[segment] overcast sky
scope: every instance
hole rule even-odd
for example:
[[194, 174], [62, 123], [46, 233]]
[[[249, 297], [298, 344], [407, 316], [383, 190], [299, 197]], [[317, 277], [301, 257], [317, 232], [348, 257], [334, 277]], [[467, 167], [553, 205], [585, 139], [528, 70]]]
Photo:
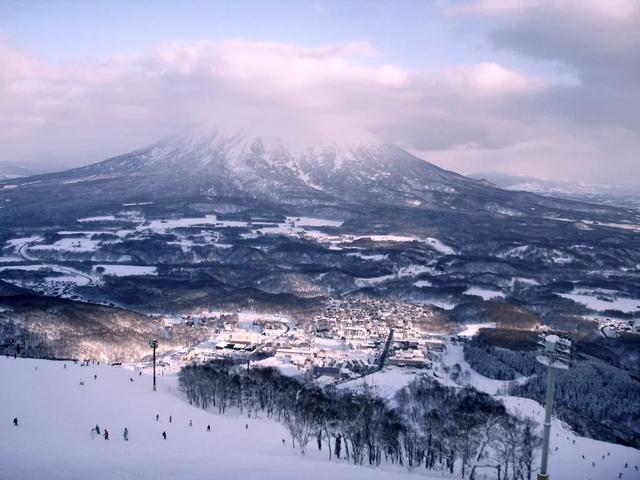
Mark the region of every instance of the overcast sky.
[[447, 0], [225, 1], [41, 1], [3, 0], [0, 4], [0, 162], [44, 167], [51, 170], [90, 163], [143, 146], [191, 125], [204, 122], [231, 128], [264, 127], [276, 134], [350, 141], [373, 137], [399, 145], [440, 166], [463, 173], [495, 171], [554, 179], [640, 184], [640, 0]]

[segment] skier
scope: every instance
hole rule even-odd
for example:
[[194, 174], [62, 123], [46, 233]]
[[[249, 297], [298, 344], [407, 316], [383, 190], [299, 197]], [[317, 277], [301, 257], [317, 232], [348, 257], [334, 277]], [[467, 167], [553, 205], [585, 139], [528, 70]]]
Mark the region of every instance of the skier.
[[207, 430], [206, 428], [207, 432], [209, 432], [211, 431], [211, 429], [210, 425], [207, 425]]
[[128, 430], [126, 426], [124, 429], [123, 437], [125, 441], [128, 441]]
[[139, 371], [139, 376], [143, 375], [142, 374], [142, 371]]
[[167, 436], [166, 431], [163, 431], [162, 435], [164, 440], [168, 439], [167, 438]]
[[130, 378], [130, 382], [134, 382], [133, 378], [131, 376]]
[[100, 434], [100, 428], [98, 424], [96, 424], [95, 429], [96, 432], [99, 436]]
[[189, 427], [192, 427], [192, 420], [190, 420], [189, 423]]
[[97, 374], [94, 375], [94, 380], [97, 380]]
[[156, 421], [159, 421], [159, 414], [156, 414]]
[[13, 424], [14, 426], [18, 426], [18, 420], [16, 416], [13, 420]]
[[249, 430], [248, 429], [248, 424], [246, 424], [245, 427], [245, 429]]
[[91, 431], [91, 438], [92, 440], [95, 439], [96, 432], [95, 428], [92, 428]]
[[170, 414], [169, 419], [169, 423], [173, 422], [172, 421], [172, 417]]
[[107, 429], [105, 427], [104, 431], [104, 435], [103, 435], [105, 440], [109, 440], [109, 434]]

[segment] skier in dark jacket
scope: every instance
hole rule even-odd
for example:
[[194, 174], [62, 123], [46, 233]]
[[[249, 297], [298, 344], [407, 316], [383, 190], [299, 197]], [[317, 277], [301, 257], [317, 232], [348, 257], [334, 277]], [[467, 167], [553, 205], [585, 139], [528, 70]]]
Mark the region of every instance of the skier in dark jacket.
[[100, 434], [100, 428], [98, 424], [96, 424], [95, 429], [96, 432], [99, 436]]
[[123, 435], [124, 441], [128, 441], [128, 428], [126, 427], [125, 426]]
[[13, 424], [14, 426], [18, 426], [18, 420], [16, 416], [13, 420]]
[[167, 438], [167, 436], [166, 431], [163, 431], [162, 435], [164, 440], [168, 439]]
[[107, 429], [105, 427], [104, 431], [104, 435], [103, 435], [105, 440], [109, 440], [109, 434]]

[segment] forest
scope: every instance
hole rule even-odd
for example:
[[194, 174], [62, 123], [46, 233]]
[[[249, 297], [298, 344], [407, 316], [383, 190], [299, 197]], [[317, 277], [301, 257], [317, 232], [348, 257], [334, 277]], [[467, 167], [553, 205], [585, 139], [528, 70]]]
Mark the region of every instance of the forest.
[[[625, 365], [625, 360], [618, 360], [613, 364], [592, 355], [591, 341], [581, 340], [578, 344], [570, 370], [557, 372], [555, 394], [555, 413], [579, 434], [600, 440], [618, 443], [640, 448], [640, 382], [633, 372], [620, 367]], [[464, 345], [465, 359], [474, 370], [487, 377], [502, 380], [513, 380], [522, 376], [529, 377], [523, 385], [511, 381], [508, 394], [533, 399], [543, 404], [546, 393], [546, 369], [536, 361], [536, 352], [529, 341], [514, 342], [511, 338], [506, 343], [499, 337], [511, 335], [509, 331], [495, 332], [482, 332]]]
[[357, 465], [378, 466], [383, 463], [397, 464], [411, 470], [419, 468], [456, 474], [472, 479], [489, 469], [501, 480], [530, 479], [540, 442], [537, 425], [533, 420], [509, 415], [501, 402], [472, 388], [456, 388], [444, 386], [432, 378], [420, 376], [398, 392], [392, 404], [368, 389], [355, 390], [323, 388], [299, 379], [285, 376], [271, 368], [240, 368], [224, 361], [214, 361], [205, 364], [184, 366], [179, 377], [180, 388], [191, 404], [223, 414], [232, 411], [251, 416], [265, 416], [282, 423], [289, 432], [291, 445], [303, 454], [311, 447], [326, 452], [327, 459], [347, 461]]

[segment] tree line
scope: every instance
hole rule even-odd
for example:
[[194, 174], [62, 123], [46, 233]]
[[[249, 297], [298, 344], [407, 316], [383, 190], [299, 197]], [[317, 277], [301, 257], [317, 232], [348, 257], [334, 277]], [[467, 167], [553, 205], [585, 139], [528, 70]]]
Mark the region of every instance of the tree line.
[[322, 388], [312, 383], [283, 375], [278, 370], [270, 368], [240, 368], [224, 361], [213, 361], [203, 364], [186, 366], [181, 371], [179, 379], [180, 388], [191, 404], [223, 414], [233, 409], [249, 416], [264, 415], [282, 423], [289, 432], [291, 444], [305, 454], [311, 445], [327, 454], [328, 459], [343, 459], [357, 465], [378, 466], [382, 463], [398, 464], [411, 470], [419, 468], [456, 474], [472, 479], [489, 468], [502, 480], [530, 480], [540, 440], [535, 422], [528, 418], [520, 418], [507, 413], [503, 404], [490, 396], [470, 388], [445, 387], [430, 377], [419, 377], [397, 393], [393, 405], [366, 387], [357, 390]]

